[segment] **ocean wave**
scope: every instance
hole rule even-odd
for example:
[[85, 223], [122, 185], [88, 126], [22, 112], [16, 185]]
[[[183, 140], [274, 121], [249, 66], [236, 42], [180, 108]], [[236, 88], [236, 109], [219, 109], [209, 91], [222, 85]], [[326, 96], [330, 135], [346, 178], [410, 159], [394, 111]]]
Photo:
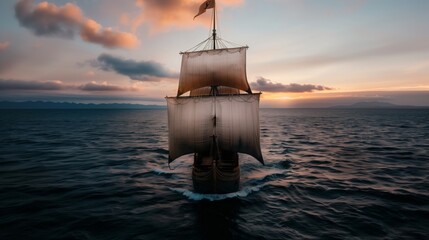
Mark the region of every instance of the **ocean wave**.
[[252, 193], [260, 191], [264, 186], [264, 183], [263, 185], [253, 186], [246, 187], [239, 191], [226, 194], [207, 194], [197, 193], [186, 189], [178, 188], [168, 188], [171, 190], [179, 193], [188, 198], [189, 200], [198, 201], [206, 200], [211, 201], [219, 201], [232, 198], [246, 197]]
[[[16, 110], [0, 111], [0, 162], [0, 209], [2, 213], [0, 239], [26, 239], [30, 236], [35, 239], [82, 238], [88, 239], [103, 238], [103, 231], [108, 228], [111, 239], [229, 239], [234, 238], [257, 239], [284, 239], [331, 238], [335, 235], [342, 239], [428, 239], [429, 159], [429, 112], [420, 110], [367, 110], [261, 109], [261, 127], [265, 136], [261, 138], [265, 167], [246, 154], [240, 154], [241, 189], [231, 194], [203, 194], [195, 192], [192, 186], [192, 154], [178, 159], [168, 167], [168, 123], [166, 110], [154, 111], [150, 110], [102, 110], [98, 111], [72, 110]], [[400, 125], [411, 125], [405, 132]]]
[[170, 176], [174, 174], [172, 172], [168, 172], [160, 169], [154, 168], [156, 169], [153, 169], [149, 172], [159, 175], [161, 175]]

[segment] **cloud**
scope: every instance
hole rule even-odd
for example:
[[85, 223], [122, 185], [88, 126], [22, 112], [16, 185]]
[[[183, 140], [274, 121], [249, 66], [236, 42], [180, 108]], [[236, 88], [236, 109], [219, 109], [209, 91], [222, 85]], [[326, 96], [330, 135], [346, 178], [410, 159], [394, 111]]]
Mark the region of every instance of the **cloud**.
[[117, 57], [106, 54], [102, 54], [94, 61], [92, 63], [93, 66], [105, 71], [113, 71], [119, 74], [127, 76], [132, 80], [149, 81], [157, 81], [161, 78], [172, 78], [177, 77], [177, 74], [171, 72], [165, 68], [162, 64], [152, 61], [143, 61], [127, 60]]
[[112, 94], [105, 92], [97, 94], [79, 93], [66, 93], [62, 92], [60, 93], [51, 91], [42, 93], [38, 92], [27, 92], [23, 93], [17, 92], [5, 92], [0, 95], [0, 101], [46, 101], [65, 102], [88, 103], [131, 103], [148, 104], [165, 105], [165, 100], [162, 96], [161, 98], [153, 97], [145, 96], [140, 93], [136, 95], [124, 95]]
[[99, 44], [107, 48], [114, 48], [118, 47], [127, 48], [131, 48], [138, 45], [138, 40], [136, 36], [130, 33], [115, 31], [109, 28], [104, 28], [94, 20], [84, 16], [81, 10], [76, 4], [68, 3], [63, 6], [58, 6], [52, 3], [44, 2], [34, 5], [32, 0], [19, 0], [15, 6], [15, 13], [16, 17], [22, 26], [31, 30], [36, 36], [49, 36], [67, 38], [73, 38], [79, 31], [81, 36], [82, 40], [92, 43]]
[[0, 91], [9, 90], [61, 90], [65, 88], [64, 84], [60, 81], [47, 81], [43, 82], [35, 81], [11, 80], [5, 79], [0, 79]]
[[109, 48], [121, 47], [126, 48], [135, 47], [138, 43], [137, 37], [130, 33], [113, 31], [112, 29], [103, 29], [101, 25], [94, 21], [95, 20], [87, 19], [81, 26], [81, 30], [80, 34], [82, 39], [88, 42], [104, 45], [102, 46]]
[[15, 14], [22, 26], [32, 30], [37, 36], [54, 36], [72, 38], [81, 21], [84, 17], [79, 7], [73, 4], [68, 3], [62, 7], [57, 7], [56, 5], [45, 2], [40, 3], [34, 7], [33, 0], [20, 0], [15, 6]]
[[331, 90], [334, 88], [331, 88], [319, 85], [305, 84], [300, 84], [294, 83], [288, 84], [274, 83], [270, 80], [261, 77], [255, 82], [251, 83], [251, 87], [256, 90], [268, 92], [289, 92], [296, 93], [305, 92], [322, 91], [327, 90]]
[[108, 84], [107, 82], [99, 83], [95, 82], [95, 81], [80, 85], [65, 84], [61, 81], [34, 81], [20, 80], [0, 79], [0, 91], [9, 91], [13, 92], [20, 91], [48, 91], [71, 90], [78, 90], [92, 92], [115, 92], [119, 91], [136, 90], [133, 88], [124, 88], [119, 86]]
[[79, 86], [78, 88], [83, 91], [98, 91], [102, 92], [109, 91], [124, 91], [127, 89], [117, 86], [108, 84], [105, 82], [101, 83], [93, 82], [95, 81]]
[[[136, 29], [142, 24], [146, 23], [150, 25], [150, 31], [153, 32], [163, 31], [172, 27], [189, 27], [194, 26], [197, 24], [202, 24], [206, 25], [210, 23], [211, 14], [204, 14], [194, 21], [193, 22], [193, 17], [197, 14], [199, 7], [203, 0], [198, 1], [192, 0], [136, 0], [136, 5], [142, 9], [141, 13], [133, 22], [133, 28]], [[217, 0], [217, 7], [219, 10], [219, 6], [235, 6], [240, 4], [245, 0]]]
[[401, 56], [424, 52], [429, 52], [429, 38], [421, 37], [423, 38], [393, 41], [373, 46], [367, 46], [360, 48], [355, 47], [346, 49], [333, 49], [323, 54], [303, 56], [267, 62], [262, 65], [266, 68], [273, 69], [300, 69], [320, 67], [351, 62], [366, 61], [373, 59], [391, 58], [393, 56]]
[[8, 42], [0, 42], [0, 51], [7, 49], [10, 45], [10, 43]]

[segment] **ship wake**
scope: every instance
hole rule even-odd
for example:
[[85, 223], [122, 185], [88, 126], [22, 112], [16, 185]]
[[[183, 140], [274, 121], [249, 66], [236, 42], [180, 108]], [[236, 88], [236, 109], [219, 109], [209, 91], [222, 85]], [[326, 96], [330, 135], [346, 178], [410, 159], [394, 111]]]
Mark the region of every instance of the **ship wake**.
[[189, 199], [189, 200], [198, 201], [206, 200], [211, 201], [219, 201], [227, 199], [236, 198], [241, 198], [246, 197], [253, 193], [260, 191], [265, 185], [266, 184], [261, 184], [261, 185], [245, 187], [239, 191], [226, 194], [207, 194], [197, 193], [186, 189], [178, 188], [170, 188], [170, 190], [174, 191], [181, 194]]

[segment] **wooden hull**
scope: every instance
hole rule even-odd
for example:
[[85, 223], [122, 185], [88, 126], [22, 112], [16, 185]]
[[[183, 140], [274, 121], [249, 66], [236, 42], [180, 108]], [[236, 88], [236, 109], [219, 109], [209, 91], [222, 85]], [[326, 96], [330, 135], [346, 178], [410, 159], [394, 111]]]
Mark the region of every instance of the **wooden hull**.
[[212, 155], [204, 156], [196, 153], [193, 167], [192, 178], [195, 192], [210, 194], [224, 194], [238, 191], [240, 180], [240, 168], [238, 162], [238, 153], [229, 153], [227, 154], [222, 154], [220, 158], [216, 160]]

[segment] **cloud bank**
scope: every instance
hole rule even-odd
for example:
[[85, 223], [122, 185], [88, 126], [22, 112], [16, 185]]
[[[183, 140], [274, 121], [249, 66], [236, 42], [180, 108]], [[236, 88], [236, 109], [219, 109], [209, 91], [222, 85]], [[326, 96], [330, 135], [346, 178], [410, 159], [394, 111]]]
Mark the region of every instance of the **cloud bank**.
[[250, 84], [253, 89], [261, 91], [270, 92], [275, 92], [277, 93], [282, 92], [287, 93], [285, 92], [294, 93], [311, 92], [316, 91], [333, 90], [333, 88], [323, 86], [319, 85], [307, 84], [300, 84], [294, 83], [288, 84], [274, 83], [270, 80], [260, 77], [257, 81]]
[[60, 81], [47, 81], [43, 82], [35, 81], [29, 81], [4, 79], [0, 79], [0, 91], [9, 90], [60, 90], [64, 89], [64, 84]]
[[165, 68], [162, 64], [152, 61], [143, 61], [127, 60], [107, 54], [101, 54], [96, 60], [92, 62], [92, 65], [104, 71], [112, 71], [122, 75], [128, 76], [131, 80], [148, 81], [157, 81], [161, 78], [173, 78], [177, 77], [177, 74], [173, 73]]
[[81, 10], [76, 4], [68, 3], [63, 6], [58, 6], [52, 3], [44, 2], [34, 5], [32, 0], [19, 0], [15, 6], [15, 15], [22, 26], [31, 30], [36, 36], [48, 36], [66, 38], [73, 38], [79, 31], [82, 40], [92, 43], [99, 44], [107, 48], [132, 48], [138, 46], [138, 40], [136, 36], [130, 33], [115, 31], [109, 28], [104, 28], [94, 20], [84, 16]]
[[[133, 22], [133, 28], [136, 29], [142, 24], [147, 23], [150, 25], [150, 31], [153, 32], [163, 31], [172, 27], [187, 27], [194, 26], [197, 24], [209, 24], [210, 22], [211, 15], [207, 13], [199, 17], [193, 22], [193, 18], [198, 12], [199, 7], [203, 0], [198, 1], [192, 0], [136, 0], [136, 5], [142, 9], [141, 13]], [[245, 0], [216, 0], [218, 10], [220, 6], [235, 6], [240, 4]]]
[[133, 90], [133, 89], [124, 88], [119, 86], [109, 84], [106, 82], [99, 83], [95, 82], [95, 81], [80, 85], [76, 85], [66, 84], [61, 81], [36, 81], [20, 80], [4, 79], [0, 79], [0, 91], [47, 91], [70, 90], [78, 90], [90, 92], [113, 92]]
[[101, 83], [93, 82], [95, 81], [79, 86], [78, 88], [83, 91], [90, 91], [88, 92], [97, 91], [124, 91], [127, 89], [117, 86], [108, 84], [105, 82]]

